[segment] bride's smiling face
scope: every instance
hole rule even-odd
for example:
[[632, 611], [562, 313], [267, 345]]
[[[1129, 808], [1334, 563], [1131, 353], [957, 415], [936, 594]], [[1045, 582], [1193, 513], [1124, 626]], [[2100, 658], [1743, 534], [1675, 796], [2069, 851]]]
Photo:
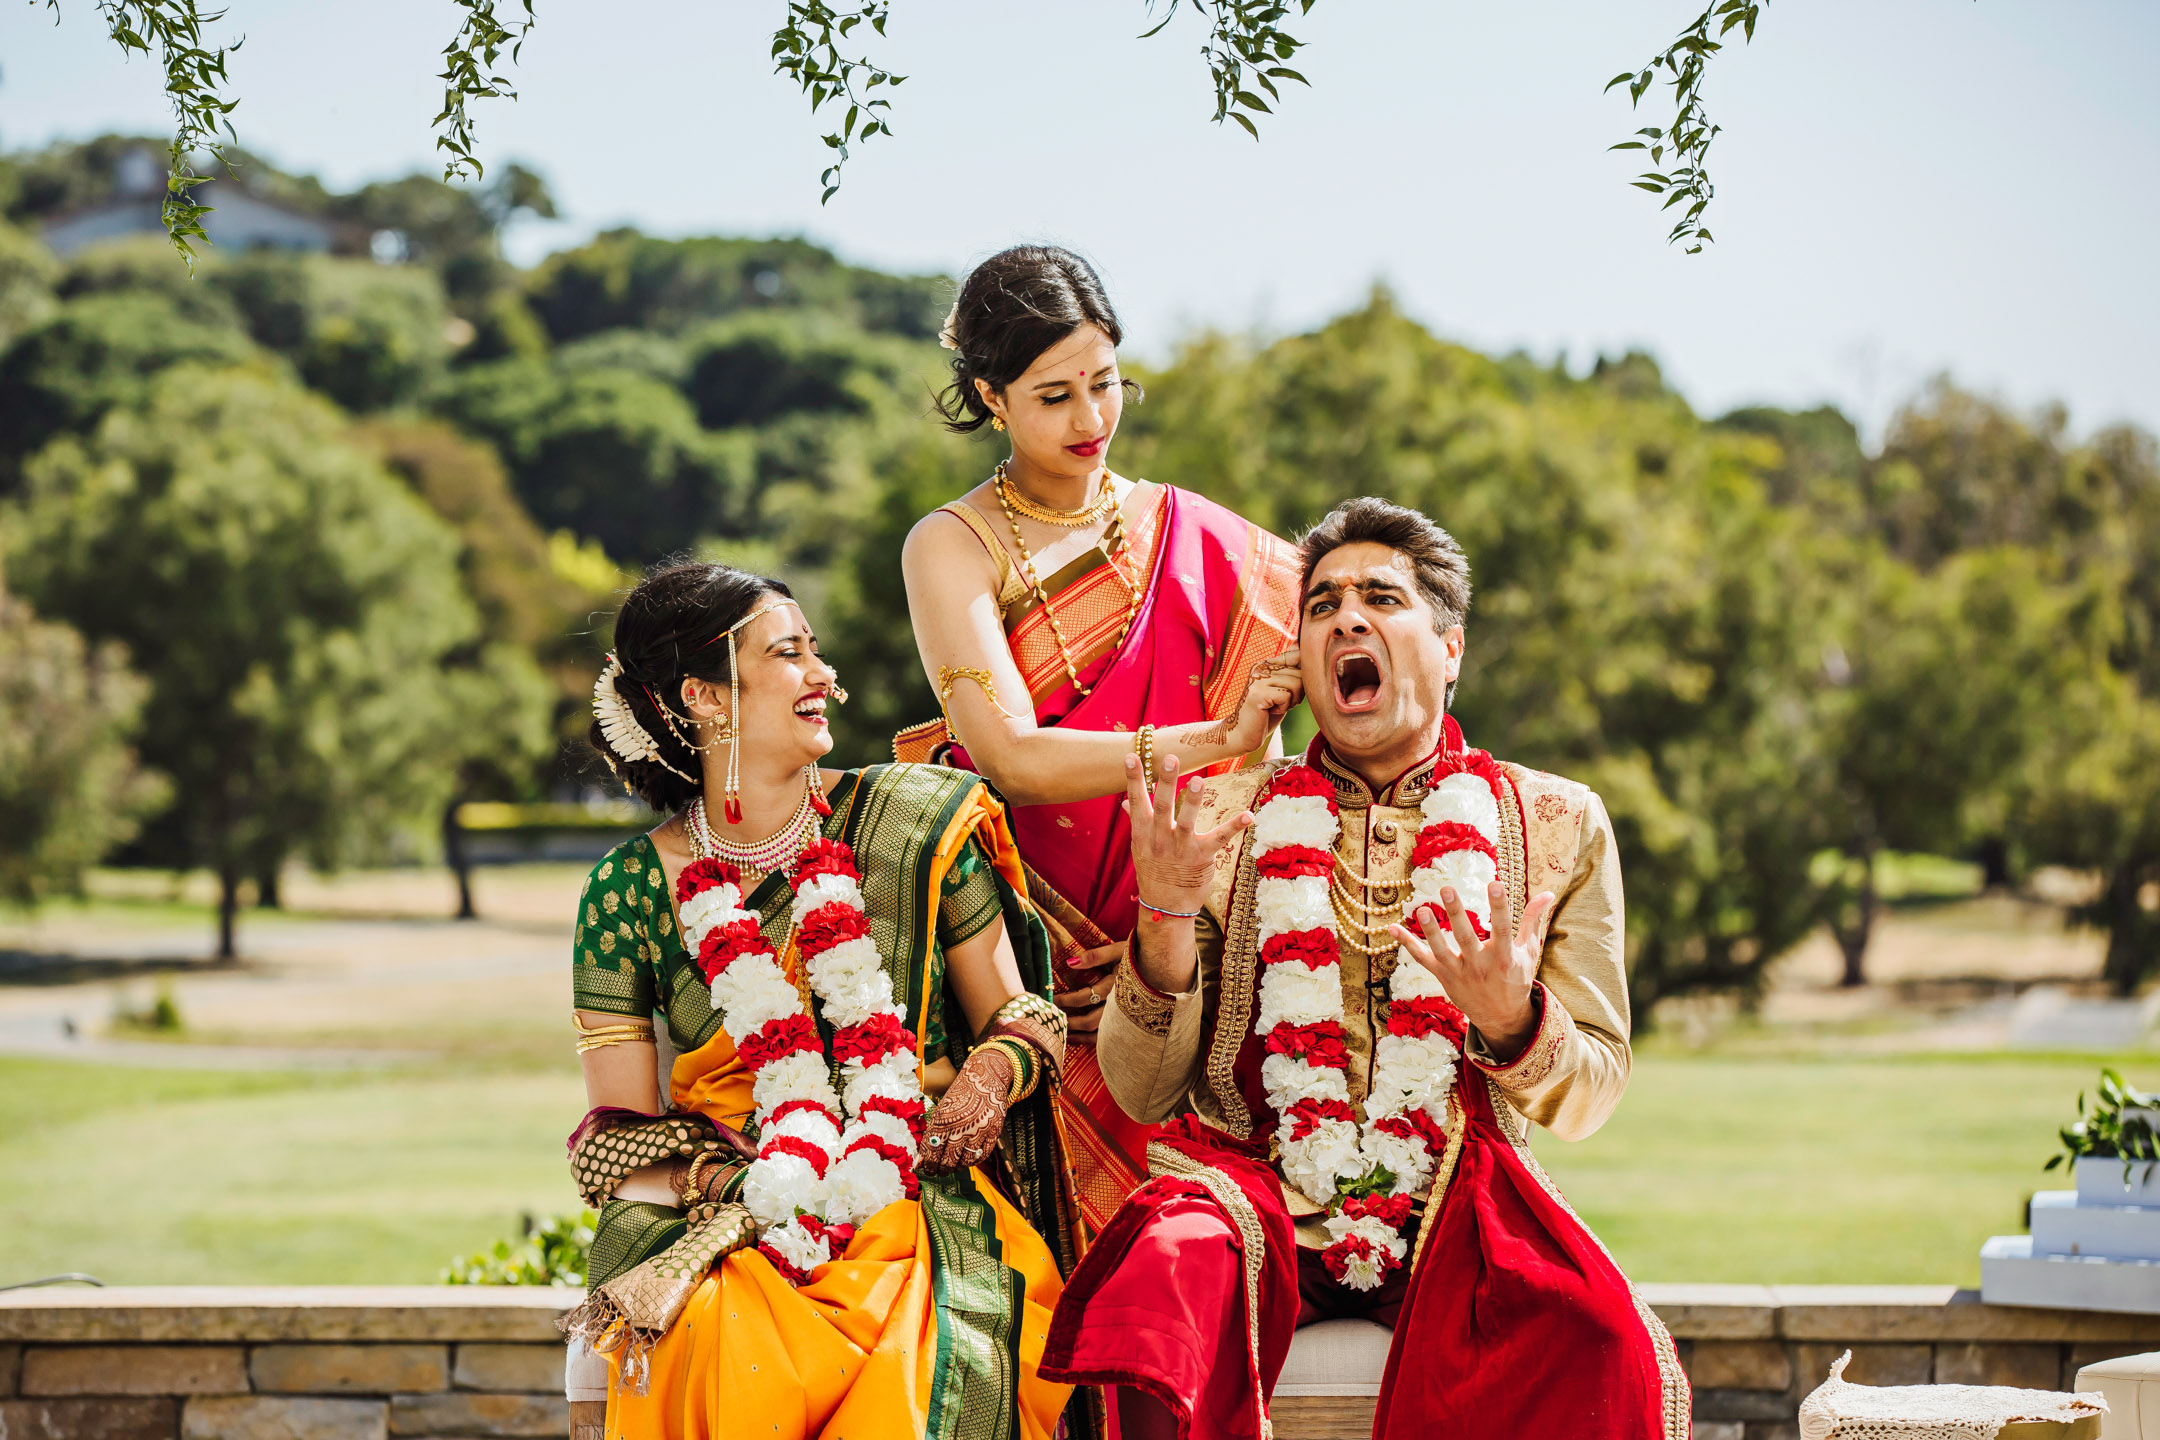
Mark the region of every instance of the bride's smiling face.
[[[736, 657], [741, 679], [737, 723], [741, 726], [744, 762], [778, 770], [795, 769], [814, 764], [834, 748], [827, 715], [837, 674], [818, 653], [816, 638], [801, 610], [792, 601], [780, 600], [777, 607], [755, 619], [736, 634]], [[690, 714], [703, 722], [726, 713], [730, 698], [727, 680], [684, 679], [682, 699]], [[769, 595], [757, 608], [774, 603]]]
[[1048, 349], [1020, 376], [1000, 392], [979, 380], [975, 383], [986, 404], [1006, 423], [1014, 451], [1034, 473], [1050, 478], [1086, 478], [1103, 465], [1122, 414], [1124, 395], [1115, 346], [1103, 329], [1085, 323], [1064, 339]]

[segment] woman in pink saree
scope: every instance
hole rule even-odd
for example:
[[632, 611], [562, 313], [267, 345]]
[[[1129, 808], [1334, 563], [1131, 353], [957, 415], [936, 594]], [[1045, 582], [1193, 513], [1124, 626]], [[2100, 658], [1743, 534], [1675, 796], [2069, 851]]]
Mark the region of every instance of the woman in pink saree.
[[[1010, 436], [1012, 453], [983, 484], [917, 523], [902, 554], [915, 638], [945, 718], [902, 733], [894, 747], [901, 760], [938, 760], [982, 773], [1006, 799], [1034, 893], [1057, 942], [1059, 1000], [1073, 1015], [1074, 1042], [1085, 1041], [1110, 990], [1109, 969], [1147, 908], [1134, 880], [1122, 798], [1129, 768], [1218, 774], [1268, 750], [1295, 695], [1298, 560], [1277, 537], [1191, 491], [1117, 476], [1107, 462], [1128, 387], [1116, 364], [1122, 329], [1091, 266], [1065, 249], [1028, 246], [1002, 251], [967, 276], [942, 340], [953, 353], [954, 384], [941, 403], [950, 429], [969, 433], [987, 425]], [[1102, 1083], [1092, 1048], [1075, 1042], [1065, 1061], [1062, 1120], [1085, 1218], [1097, 1229], [1146, 1175], [1147, 1128], [1127, 1119]]]

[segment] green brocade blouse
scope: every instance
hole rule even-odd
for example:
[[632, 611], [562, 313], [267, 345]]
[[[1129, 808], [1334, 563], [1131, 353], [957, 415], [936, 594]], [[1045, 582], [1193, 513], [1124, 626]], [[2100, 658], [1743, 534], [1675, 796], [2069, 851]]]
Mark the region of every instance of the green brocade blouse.
[[[640, 835], [616, 847], [593, 868], [581, 898], [574, 947], [574, 1004], [578, 1009], [641, 1018], [664, 1016], [676, 1049], [686, 1053], [708, 1042], [720, 1027], [704, 980], [682, 943], [663, 865], [648, 835]], [[1003, 914], [998, 875], [976, 839], [968, 839], [944, 878], [936, 902], [934, 940], [925, 956], [927, 987], [920, 992], [946, 1000], [910, 1021], [923, 1037], [925, 1064], [949, 1056], [957, 1063], [968, 1048], [965, 1033], [957, 1047], [949, 1042], [945, 1011], [954, 1002], [945, 980], [945, 952], [979, 934]], [[747, 906], [760, 914], [767, 937], [785, 937], [792, 889], [784, 877], [773, 874], [757, 888]], [[826, 837], [843, 839], [864, 792], [864, 772], [848, 772], [830, 794], [834, 814], [821, 827]], [[893, 966], [897, 1002], [905, 1015], [911, 1011], [911, 979], [902, 967]], [[873, 915], [873, 933], [890, 962], [891, 949]], [[858, 847], [859, 863], [877, 865], [877, 854], [863, 855]], [[866, 883], [866, 899], [875, 904], [877, 886]]]

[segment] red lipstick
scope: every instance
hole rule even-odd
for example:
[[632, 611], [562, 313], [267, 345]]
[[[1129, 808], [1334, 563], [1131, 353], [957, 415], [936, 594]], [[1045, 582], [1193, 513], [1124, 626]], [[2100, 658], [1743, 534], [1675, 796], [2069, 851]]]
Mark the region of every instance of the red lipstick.
[[1102, 437], [1082, 443], [1065, 447], [1069, 453], [1081, 458], [1092, 458], [1101, 452], [1107, 443], [1107, 437]]

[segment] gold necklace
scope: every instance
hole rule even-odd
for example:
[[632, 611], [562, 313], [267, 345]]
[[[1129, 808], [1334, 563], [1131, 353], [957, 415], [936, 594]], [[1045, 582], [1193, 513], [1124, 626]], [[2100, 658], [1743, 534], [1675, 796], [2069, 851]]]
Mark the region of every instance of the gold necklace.
[[[1031, 594], [1045, 614], [1072, 687], [1083, 698], [1092, 694], [1092, 687], [1083, 687], [1060, 621], [1039, 576], [1031, 552], [1020, 529], [1017, 515], [1009, 497], [1011, 490], [1006, 462], [1000, 462], [993, 476], [993, 488], [1010, 527]], [[1125, 622], [1112, 646], [1113, 653], [1122, 644], [1136, 618], [1141, 588], [1118, 563], [1118, 554], [1126, 548], [1122, 516], [1112, 506], [1113, 523], [1106, 539], [1105, 555], [1112, 569], [1129, 592]], [[1106, 471], [1104, 499], [1112, 498]]]
[[1099, 495], [1077, 510], [1059, 510], [1044, 506], [1026, 496], [1011, 478], [1007, 462], [1000, 462], [994, 475], [1002, 501], [1008, 508], [1039, 522], [1067, 528], [1076, 528], [1101, 521], [1115, 506], [1115, 497], [1108, 470], [1104, 470]]
[[[818, 827], [803, 824], [813, 813], [809, 785], [817, 783], [815, 769], [810, 769], [804, 799], [793, 817], [775, 835], [747, 847], [721, 840], [709, 827], [702, 796], [693, 802], [685, 818], [693, 861], [714, 858], [732, 861], [743, 872], [740, 884], [743, 906], [747, 909], [751, 890], [755, 888], [749, 877], [754, 869], [760, 875], [772, 873], [799, 856]], [[812, 1013], [812, 995], [806, 966], [798, 966], [793, 979], [804, 1013]], [[787, 930], [773, 954], [781, 964], [793, 940], [794, 926], [791, 906]]]

